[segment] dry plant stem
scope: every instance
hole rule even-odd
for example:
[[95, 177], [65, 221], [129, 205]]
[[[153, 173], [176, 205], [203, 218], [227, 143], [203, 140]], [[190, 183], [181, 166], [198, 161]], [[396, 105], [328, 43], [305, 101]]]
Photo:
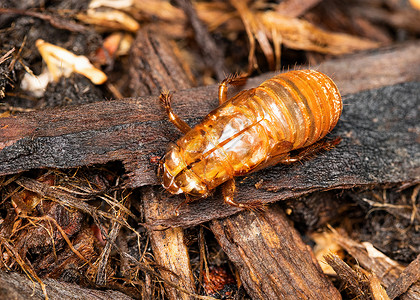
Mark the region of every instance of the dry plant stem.
[[[108, 235], [106, 244], [100, 256], [99, 261], [98, 268], [98, 272], [96, 276], [96, 283], [100, 286], [106, 284], [106, 266], [113, 246], [120, 232], [122, 225], [126, 220], [128, 216], [127, 214], [120, 210], [118, 210], [114, 207], [113, 209], [115, 218], [121, 221], [120, 222], [112, 221], [111, 224], [111, 229]], [[125, 206], [129, 209], [130, 204], [128, 199]]]
[[[151, 275], [156, 278], [160, 281], [173, 288], [189, 295], [196, 299], [209, 300], [213, 299], [205, 296], [201, 296], [191, 292], [185, 289], [176, 283], [167, 280], [153, 269], [150, 266], [147, 262], [140, 262], [135, 258], [133, 256], [126, 252], [120, 251], [122, 250], [115, 246], [115, 250], [119, 253], [119, 255], [127, 261], [134, 264], [142, 271], [149, 275]], [[150, 294], [151, 288], [146, 291], [147, 294]], [[170, 270], [165, 270], [169, 273], [173, 274]], [[161, 267], [162, 270], [165, 267]]]
[[284, 45], [292, 49], [297, 49], [306, 50], [337, 55], [349, 53], [362, 50], [375, 48], [379, 46], [379, 43], [353, 36], [341, 33], [334, 33], [325, 31], [304, 20], [294, 18], [286, 17], [275, 12], [271, 11], [267, 11], [258, 15], [258, 19], [263, 25], [268, 37], [273, 40], [272, 36], [270, 36], [273, 31], [276, 31], [278, 35], [282, 37], [282, 41]]
[[387, 293], [391, 299], [393, 299], [399, 296], [408, 290], [410, 286], [420, 280], [420, 253], [416, 259], [411, 262], [401, 273], [396, 281], [389, 286], [387, 290]]
[[276, 12], [289, 17], [298, 17], [305, 13], [308, 10], [315, 6], [323, 0], [286, 0], [279, 3], [276, 8]]
[[[171, 282], [178, 285], [192, 294], [195, 293], [194, 279], [192, 273], [189, 259], [188, 250], [184, 242], [184, 233], [182, 228], [169, 228], [162, 231], [151, 230], [149, 231], [153, 252], [157, 263], [167, 269], [160, 271], [162, 277]], [[146, 221], [149, 222], [151, 218], [157, 218], [160, 213], [160, 204], [153, 191], [153, 189], [147, 187], [143, 189], [143, 199]], [[191, 295], [182, 292], [170, 286], [166, 286], [166, 290], [170, 299], [194, 299]], [[167, 270], [172, 272], [165, 271]]]
[[258, 67], [255, 56], [255, 38], [258, 42], [268, 61], [269, 66], [271, 70], [275, 69], [274, 53], [266, 34], [266, 30], [261, 22], [260, 18], [257, 18], [255, 14], [248, 7], [249, 3], [245, 0], [230, 0], [231, 5], [234, 6], [239, 13], [247, 33], [250, 44], [250, 48], [248, 61], [249, 65], [248, 73], [252, 73], [252, 71]]
[[[354, 257], [363, 268], [375, 274], [380, 279], [383, 286], [388, 289], [393, 285], [403, 272], [404, 267], [375, 249], [373, 247], [370, 243], [360, 243], [349, 238], [347, 236], [343, 231], [336, 232], [335, 238], [340, 245], [352, 256]], [[405, 300], [412, 300], [420, 298], [420, 282], [418, 281], [410, 286], [405, 292], [404, 294], [400, 295], [400, 299]], [[401, 287], [396, 287], [391, 289], [402, 291], [406, 288], [405, 284]]]
[[373, 300], [390, 300], [390, 299], [387, 294], [378, 277], [374, 274], [370, 274], [368, 275], [367, 275], [369, 280], [369, 284], [372, 295]]
[[[49, 298], [46, 288], [46, 286], [44, 282], [39, 278], [34, 270], [31, 265], [26, 262], [27, 261], [26, 257], [25, 259], [20, 256], [16, 248], [12, 245], [2, 236], [0, 236], [0, 245], [2, 245], [5, 247], [8, 254], [15, 259], [18, 264], [22, 269], [27, 276], [26, 280], [31, 280], [29, 281], [33, 282], [32, 278], [36, 280], [39, 284], [41, 288], [43, 299], [48, 300]], [[2, 269], [1, 271], [0, 269], [0, 276], [3, 272]]]
[[[41, 196], [51, 200], [56, 201], [62, 205], [71, 208], [75, 208], [88, 214], [93, 218], [97, 226], [101, 227], [101, 222], [100, 224], [99, 218], [107, 218], [113, 220], [119, 221], [114, 218], [113, 215], [103, 211], [98, 210], [94, 207], [88, 204], [83, 202], [65, 192], [55, 189], [47, 184], [38, 181], [30, 178], [20, 177], [15, 180], [15, 182], [24, 188], [30, 191], [37, 193]], [[131, 216], [135, 218], [135, 216], [130, 213]]]
[[325, 277], [309, 247], [303, 243], [298, 232], [290, 225], [282, 210], [276, 206], [272, 206], [261, 214], [248, 211], [222, 220], [214, 220], [211, 224], [211, 228], [223, 250], [236, 267], [240, 275], [242, 283], [250, 296], [255, 299], [341, 299], [340, 293], [333, 286], [329, 280]]
[[219, 81], [223, 80], [226, 76], [227, 70], [224, 64], [224, 57], [220, 47], [216, 43], [209, 33], [205, 26], [198, 17], [196, 12], [190, 0], [176, 0], [176, 3], [179, 5], [186, 15], [194, 31], [194, 35], [197, 42], [203, 54], [203, 58], [209, 68], [212, 68], [216, 75], [216, 76]]
[[362, 300], [367, 300], [371, 299], [369, 293], [367, 282], [367, 278], [361, 273], [359, 273], [354, 270], [336, 255], [331, 253], [331, 254], [324, 256], [324, 258], [329, 265], [333, 268], [341, 282], [342, 282], [342, 286], [346, 289], [351, 296], [351, 298], [354, 298]]
[[15, 50], [14, 46], [13, 48], [8, 51], [2, 56], [0, 58], [0, 64], [1, 64], [7, 60], [7, 59], [11, 58], [11, 55]]
[[[111, 290], [98, 290], [83, 288], [78, 285], [46, 278], [43, 281], [46, 287], [46, 291], [52, 300], [68, 299], [83, 300], [131, 300], [133, 299], [120, 292]], [[13, 272], [6, 272], [0, 269], [1, 299], [20, 299], [43, 300], [45, 299], [43, 292], [39, 286], [23, 275]]]

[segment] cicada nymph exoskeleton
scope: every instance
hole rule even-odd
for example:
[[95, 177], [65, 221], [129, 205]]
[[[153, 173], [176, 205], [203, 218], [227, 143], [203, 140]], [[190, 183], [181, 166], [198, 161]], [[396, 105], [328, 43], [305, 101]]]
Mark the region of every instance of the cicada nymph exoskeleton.
[[[336, 125], [342, 110], [342, 102], [339, 91], [333, 81], [326, 75], [314, 70], [298, 70], [277, 75], [265, 81], [258, 87], [240, 92], [232, 98], [227, 99], [228, 84], [239, 85], [246, 81], [246, 77], [235, 77], [226, 79], [219, 85], [219, 98], [220, 106], [208, 114], [199, 125], [191, 128], [173, 112], [170, 103], [170, 93], [162, 94], [160, 98], [164, 105], [170, 121], [185, 134], [176, 144], [172, 144], [160, 164], [160, 175], [163, 187], [172, 194], [184, 193], [192, 199], [207, 197], [216, 187], [222, 184], [225, 202], [233, 206], [252, 209], [259, 206], [260, 202], [240, 203], [234, 200], [235, 183], [234, 178], [278, 163], [292, 163], [323, 149], [330, 149], [336, 142], [322, 140]], [[296, 156], [291, 156], [290, 151], [301, 149]]]

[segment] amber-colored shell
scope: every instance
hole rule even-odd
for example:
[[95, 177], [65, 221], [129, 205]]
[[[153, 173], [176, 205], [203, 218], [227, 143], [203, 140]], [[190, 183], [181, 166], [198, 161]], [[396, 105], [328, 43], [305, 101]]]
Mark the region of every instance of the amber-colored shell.
[[277, 75], [253, 89], [242, 91], [206, 116], [204, 120], [173, 145], [165, 157], [164, 168], [163, 186], [171, 193], [185, 193], [197, 196], [205, 196], [213, 189], [224, 182], [235, 176], [242, 175], [267, 166], [272, 165], [279, 161], [292, 150], [306, 147], [318, 141], [334, 128], [341, 114], [342, 108], [342, 101], [337, 87], [329, 77], [317, 71], [311, 70], [298, 70]]

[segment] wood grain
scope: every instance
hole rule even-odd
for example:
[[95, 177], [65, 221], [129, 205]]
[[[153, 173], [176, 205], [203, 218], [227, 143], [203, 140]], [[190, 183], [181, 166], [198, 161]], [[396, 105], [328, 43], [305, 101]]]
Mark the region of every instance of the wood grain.
[[249, 294], [253, 299], [341, 299], [340, 293], [323, 274], [309, 247], [303, 243], [298, 232], [290, 225], [281, 209], [276, 206], [272, 206], [262, 213], [246, 212], [221, 220], [212, 221], [211, 228], [223, 250], [236, 267], [240, 275], [242, 283]]

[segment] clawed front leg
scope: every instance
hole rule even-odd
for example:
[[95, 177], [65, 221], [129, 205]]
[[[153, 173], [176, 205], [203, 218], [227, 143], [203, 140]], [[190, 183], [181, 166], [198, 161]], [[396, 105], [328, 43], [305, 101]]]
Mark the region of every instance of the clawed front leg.
[[229, 77], [225, 79], [220, 83], [219, 88], [218, 94], [219, 100], [219, 105], [220, 105], [227, 101], [227, 97], [228, 85], [239, 86], [244, 85], [246, 82], [248, 78], [248, 74], [247, 74], [242, 75]]
[[235, 183], [235, 179], [232, 178], [223, 184], [222, 189], [224, 200], [225, 203], [231, 206], [254, 211], [261, 211], [265, 209], [265, 204], [260, 201], [259, 200], [247, 203], [240, 203], [234, 200], [234, 195], [236, 188]]
[[172, 94], [171, 96], [170, 92], [161, 93], [161, 94], [159, 98], [161, 102], [165, 109], [169, 119], [179, 130], [185, 134], [191, 130], [191, 127], [177, 115], [173, 112], [171, 105], [171, 100]]

